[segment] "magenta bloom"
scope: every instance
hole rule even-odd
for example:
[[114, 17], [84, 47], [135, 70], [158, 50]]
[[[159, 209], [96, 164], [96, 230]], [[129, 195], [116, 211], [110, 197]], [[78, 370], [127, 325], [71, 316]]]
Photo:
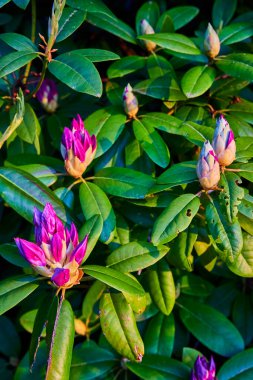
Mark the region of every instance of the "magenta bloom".
[[235, 158], [236, 148], [233, 131], [231, 129], [229, 124], [222, 114], [218, 119], [216, 123], [216, 128], [215, 130], [212, 144], [213, 146], [219, 162], [223, 166], [228, 166], [233, 162]]
[[75, 178], [79, 178], [84, 172], [88, 166], [92, 161], [95, 155], [97, 147], [97, 143], [95, 135], [90, 136], [89, 132], [84, 128], [84, 124], [82, 120], [80, 115], [76, 115], [78, 116], [72, 121], [72, 128], [70, 129], [65, 126], [62, 137], [61, 150], [62, 155], [65, 161], [65, 166], [66, 170], [69, 174]]
[[85, 255], [87, 247], [88, 235], [79, 243], [77, 230], [73, 222], [69, 231], [57, 216], [51, 204], [47, 203], [42, 213], [35, 207], [34, 215], [35, 237], [36, 243], [30, 242], [26, 240], [19, 238], [14, 239], [19, 250], [22, 256], [29, 262], [36, 272], [46, 277], [50, 277], [52, 282], [58, 287], [68, 288], [78, 284], [83, 275], [83, 271], [79, 267]]
[[197, 174], [200, 183], [204, 190], [209, 190], [216, 187], [220, 179], [220, 168], [218, 160], [213, 148], [209, 141], [205, 141], [205, 142], [200, 153], [199, 159], [197, 165]]
[[192, 371], [191, 376], [191, 380], [215, 380], [216, 368], [215, 363], [213, 359], [213, 357], [211, 357], [210, 362], [207, 361], [205, 357], [201, 357], [199, 355], [194, 365], [194, 369]]
[[54, 81], [49, 79], [44, 79], [40, 88], [36, 95], [37, 99], [38, 99], [42, 106], [47, 112], [51, 113], [55, 112], [55, 111], [58, 106], [58, 92], [57, 87]]

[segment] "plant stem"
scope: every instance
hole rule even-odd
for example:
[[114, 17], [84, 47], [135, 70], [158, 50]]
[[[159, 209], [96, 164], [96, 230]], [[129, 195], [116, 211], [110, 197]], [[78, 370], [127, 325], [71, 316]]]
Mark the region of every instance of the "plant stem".
[[29, 100], [36, 95], [36, 94], [40, 88], [43, 81], [45, 77], [46, 70], [48, 65], [48, 62], [46, 58], [43, 62], [43, 66], [41, 76], [39, 81], [35, 89], [26, 97], [26, 101]]
[[[32, 18], [31, 35], [31, 40], [34, 44], [35, 40], [36, 28], [36, 0], [32, 0], [31, 4], [32, 10]], [[27, 65], [25, 71], [23, 80], [23, 84], [26, 84], [29, 74], [32, 62], [31, 60]]]

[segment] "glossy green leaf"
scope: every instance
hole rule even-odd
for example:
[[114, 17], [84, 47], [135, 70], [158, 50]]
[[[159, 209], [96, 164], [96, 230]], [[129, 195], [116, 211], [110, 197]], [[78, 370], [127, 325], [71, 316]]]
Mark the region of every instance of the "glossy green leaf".
[[229, 4], [229, 8], [222, 0], [215, 0], [212, 10], [212, 17], [213, 23], [215, 28], [220, 28], [220, 29], [230, 21], [233, 16], [237, 6], [237, 0], [231, 0]]
[[143, 149], [151, 159], [155, 163], [161, 167], [164, 168], [168, 166], [170, 159], [170, 154], [167, 146], [157, 131], [153, 128], [139, 120], [133, 120], [133, 130], [136, 138], [140, 143]]
[[222, 314], [213, 308], [202, 303], [184, 298], [183, 300], [179, 298], [178, 304], [180, 307], [180, 316], [183, 323], [186, 327], [200, 342], [211, 350], [223, 356], [227, 357], [231, 356], [244, 349], [244, 342], [239, 332], [233, 324]]
[[119, 271], [124, 272], [134, 272], [143, 269], [152, 265], [159, 260], [168, 252], [169, 248], [161, 245], [156, 247], [150, 243], [138, 241], [139, 242], [131, 242], [122, 246], [115, 250], [108, 256], [107, 261], [107, 265], [112, 268]]
[[86, 12], [82, 11], [79, 11], [75, 9], [69, 8], [65, 7], [67, 8], [64, 8], [59, 23], [59, 30], [57, 35], [56, 42], [59, 42], [64, 40], [72, 34], [78, 29], [85, 20], [86, 16]]
[[217, 58], [215, 61], [216, 66], [221, 70], [227, 74], [233, 77], [238, 78], [242, 80], [252, 81], [253, 79], [253, 54], [241, 53], [232, 53], [234, 54], [225, 55], [227, 56]]
[[4, 244], [1, 244], [0, 247], [0, 256], [12, 264], [16, 266], [19, 266], [23, 268], [28, 268], [31, 266], [30, 265], [23, 257], [19, 252], [17, 246], [13, 244], [9, 244], [8, 243]]
[[48, 357], [48, 352], [45, 341], [44, 340], [38, 350], [37, 359], [32, 371], [32, 374], [30, 370], [29, 359], [29, 352], [27, 352], [18, 364], [15, 374], [13, 378], [15, 380], [34, 380], [45, 379], [46, 372], [45, 369], [45, 365], [47, 361]]
[[155, 27], [157, 33], [171, 33], [175, 31], [174, 25], [172, 19], [168, 13], [168, 11], [164, 11], [166, 12], [163, 12], [158, 20], [156, 27], [156, 29]]
[[91, 114], [85, 121], [85, 127], [91, 135], [94, 134], [97, 140], [97, 148], [95, 157], [99, 157], [107, 151], [113, 145], [120, 135], [125, 127], [125, 123], [127, 119], [127, 115], [122, 112], [123, 110], [119, 109], [115, 107], [108, 107], [97, 111]]
[[19, 126], [16, 131], [18, 136], [24, 141], [30, 144], [35, 144], [36, 139], [38, 131], [39, 129], [40, 131], [40, 125], [37, 117], [33, 109], [29, 104], [25, 104], [25, 110], [24, 117], [22, 122]]
[[138, 363], [128, 362], [126, 364], [127, 368], [129, 369], [140, 378], [144, 380], [150, 379], [169, 380], [167, 379], [174, 380], [184, 380], [188, 379], [190, 375], [190, 371], [189, 367], [177, 360], [166, 357], [168, 356], [154, 355], [149, 354], [144, 356], [142, 363]]
[[245, 345], [248, 346], [251, 342], [253, 338], [253, 332], [251, 327], [253, 323], [253, 306], [249, 295], [244, 293], [239, 293], [235, 299], [233, 306], [232, 315], [232, 320], [244, 339]]
[[113, 269], [96, 265], [85, 265], [83, 269], [85, 273], [118, 290], [121, 291], [132, 294], [143, 294], [144, 292], [143, 288], [138, 282], [134, 280], [129, 276], [123, 273], [121, 273]]
[[244, 164], [237, 164], [233, 165], [233, 168], [238, 169], [240, 169], [240, 176], [246, 179], [251, 182], [253, 182], [253, 167], [252, 163], [248, 163]]
[[[233, 263], [229, 263], [227, 264], [230, 270], [236, 274], [243, 277], [253, 277], [253, 236], [245, 233], [243, 235], [243, 247], [241, 252], [237, 257]], [[252, 220], [250, 220], [250, 224], [252, 225]]]
[[118, 363], [113, 353], [105, 349], [100, 347], [92, 340], [88, 340], [78, 345], [74, 348], [70, 376], [71, 380], [91, 380], [103, 377]]
[[82, 239], [87, 235], [89, 235], [87, 247], [84, 259], [84, 261], [86, 261], [96, 244], [101, 234], [103, 227], [103, 220], [101, 216], [102, 215], [95, 215], [88, 219], [82, 227], [79, 232], [79, 238]]
[[95, 281], [90, 287], [85, 296], [82, 305], [82, 316], [88, 324], [90, 320], [91, 320], [94, 307], [96, 303], [101, 297], [103, 293], [106, 289], [106, 285], [103, 283], [99, 281]]
[[91, 61], [92, 62], [97, 62], [108, 61], [117, 59], [121, 58], [118, 55], [113, 52], [102, 49], [93, 49], [86, 48], [88, 49], [84, 49], [72, 50], [72, 53], [76, 53], [81, 55], [85, 57]]
[[197, 180], [197, 176], [196, 169], [197, 162], [195, 161], [186, 161], [181, 163], [175, 164], [168, 169], [163, 172], [158, 178], [157, 181], [157, 185], [168, 185], [168, 187], [176, 186], [179, 185], [193, 182]]
[[242, 41], [252, 36], [253, 34], [253, 28], [251, 23], [245, 23], [247, 22], [243, 23], [234, 23], [227, 26], [223, 29], [219, 35], [220, 40], [221, 44], [226, 45], [228, 45]]
[[13, 277], [8, 277], [0, 282], [0, 315], [1, 315], [10, 309], [15, 306], [35, 290], [38, 286], [38, 284], [34, 282], [37, 281], [37, 277], [25, 275], [21, 275]]
[[195, 349], [188, 347], [184, 347], [183, 350], [182, 360], [184, 364], [186, 364], [191, 368], [193, 368], [196, 361], [198, 357], [198, 356], [202, 356], [201, 352]]
[[158, 78], [165, 75], [165, 74], [170, 73], [176, 80], [174, 69], [170, 62], [162, 56], [156, 55], [150, 55], [148, 58], [146, 63], [149, 76], [152, 79]]
[[181, 53], [191, 55], [197, 55], [201, 54], [200, 50], [197, 47], [191, 40], [191, 39], [181, 34], [173, 33], [159, 33], [155, 34], [149, 34], [141, 36], [138, 36], [139, 39], [144, 40], [151, 41], [155, 43], [159, 46], [163, 48], [165, 48], [173, 55], [174, 51], [176, 53]]
[[136, 28], [137, 34], [141, 34], [141, 22], [144, 18], [154, 29], [155, 27], [157, 22], [160, 14], [159, 6], [156, 2], [151, 0], [146, 2], [139, 8], [137, 13], [136, 16]]
[[168, 14], [171, 18], [172, 19], [175, 30], [176, 30], [182, 27], [190, 22], [199, 13], [199, 9], [197, 7], [191, 6], [177, 6], [179, 7], [174, 7], [168, 10], [167, 12]]
[[113, 14], [107, 6], [100, 0], [67, 0], [66, 3], [70, 6], [76, 9], [78, 9], [86, 12], [93, 13], [91, 12], [98, 13], [103, 13], [108, 15], [113, 16]]
[[205, 297], [211, 294], [211, 293], [213, 289], [213, 285], [202, 277], [192, 274], [186, 274], [186, 275], [181, 276], [179, 281], [180, 285], [180, 293], [186, 294], [199, 297]]
[[145, 57], [135, 56], [127, 56], [129, 57], [124, 57], [119, 60], [111, 65], [110, 66], [107, 72], [108, 77], [111, 78], [123, 77], [126, 75], [142, 69], [144, 68], [146, 63], [146, 59]]
[[102, 330], [109, 343], [124, 357], [126, 357], [131, 360], [141, 361], [144, 354], [144, 346], [136, 324], [135, 318], [132, 310], [122, 294], [111, 294], [107, 293], [102, 296], [100, 303], [100, 318]]
[[145, 352], [146, 354], [150, 354], [163, 355], [169, 357], [172, 355], [173, 348], [174, 344], [175, 332], [175, 327], [174, 318], [172, 314], [167, 316], [159, 312], [158, 314], [151, 319], [145, 332], [144, 338]]
[[106, 195], [99, 187], [92, 183], [84, 182], [80, 187], [80, 202], [82, 210], [86, 220], [87, 220], [96, 215], [100, 215], [103, 221], [103, 228], [100, 237], [101, 241], [107, 244], [113, 239], [116, 226], [116, 220], [115, 216], [114, 211], [110, 202]]
[[67, 300], [63, 300], [62, 305], [60, 304], [59, 308], [55, 322], [54, 331], [50, 348], [49, 358], [47, 368], [46, 380], [69, 380], [70, 369], [72, 354], [74, 339], [74, 316], [72, 308], [70, 304]]
[[30, 0], [13, 0], [13, 1], [18, 7], [22, 9], [26, 9], [27, 5], [29, 4]]
[[119, 196], [125, 198], [134, 198], [141, 199], [145, 197], [149, 190], [154, 184], [155, 182], [152, 177], [137, 171], [131, 169], [114, 167], [112, 168], [107, 168], [103, 169], [96, 173], [95, 178], [95, 183], [100, 187], [107, 193], [113, 195]]
[[219, 184], [224, 190], [220, 192], [219, 197], [226, 209], [228, 220], [231, 224], [234, 221], [238, 213], [238, 207], [241, 201], [244, 196], [244, 189], [238, 185], [242, 182], [241, 181], [239, 176], [232, 172], [227, 172], [221, 176], [221, 180]]
[[[19, 321], [21, 325], [27, 332], [32, 333], [34, 324], [34, 321], [38, 310], [36, 309], [32, 309], [34, 310], [29, 310], [29, 311], [21, 315], [21, 316], [19, 319]], [[45, 334], [44, 335], [45, 337]]]
[[234, 356], [230, 359], [225, 362], [218, 372], [217, 376], [218, 376], [219, 380], [251, 380], [253, 375], [253, 364], [252, 360], [253, 356], [253, 349], [251, 348], [250, 348]]
[[176, 292], [173, 276], [171, 271], [167, 262], [163, 260], [159, 262], [154, 266], [147, 271], [147, 277], [148, 285], [151, 297], [155, 304], [162, 313], [168, 316], [171, 312], [175, 304]]
[[215, 249], [220, 256], [222, 260], [228, 263], [232, 263], [240, 253], [242, 249], [243, 243], [242, 233], [240, 225], [238, 221], [236, 220], [232, 223], [229, 222], [226, 217], [223, 213], [221, 208], [217, 201], [214, 203], [209, 203], [206, 208], [206, 218], [208, 229], [212, 237], [212, 242]]
[[22, 67], [37, 57], [38, 57], [38, 54], [27, 49], [28, 50], [22, 50], [15, 52], [10, 53], [0, 58], [0, 78], [1, 78], [13, 72]]
[[4, 33], [0, 34], [0, 39], [10, 46], [14, 49], [20, 51], [26, 51], [30, 50], [34, 52], [38, 52], [36, 51], [38, 50], [36, 46], [30, 39], [23, 35], [16, 33]]
[[203, 94], [210, 88], [213, 83], [215, 79], [216, 74], [214, 68], [207, 66], [195, 66], [186, 72], [182, 78], [181, 83], [182, 89], [187, 98], [193, 98], [199, 96]]
[[181, 232], [187, 228], [198, 211], [200, 204], [199, 198], [192, 194], [184, 194], [179, 197], [173, 201], [171, 203], [161, 214], [156, 220], [154, 226], [152, 233], [152, 242], [155, 244], [161, 244], [166, 243], [172, 240]]
[[198, 234], [194, 227], [193, 228], [189, 227], [184, 231], [181, 232], [178, 237], [173, 240], [170, 245], [170, 250], [166, 258], [169, 264], [171, 264], [176, 267], [184, 270], [191, 271], [193, 270], [193, 264], [194, 258], [192, 253]]
[[85, 93], [98, 97], [100, 97], [102, 93], [102, 85], [101, 80], [99, 74], [97, 70], [91, 61], [81, 55], [76, 53], [68, 52], [58, 56], [49, 63], [48, 68], [51, 73], [61, 81], [74, 90], [78, 92]]

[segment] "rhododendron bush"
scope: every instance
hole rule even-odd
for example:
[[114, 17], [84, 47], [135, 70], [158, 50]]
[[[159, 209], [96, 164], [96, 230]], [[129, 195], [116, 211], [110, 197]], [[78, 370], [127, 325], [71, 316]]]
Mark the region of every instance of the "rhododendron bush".
[[0, 0], [0, 291], [0, 373], [2, 379], [29, 380], [135, 379], [208, 380], [253, 379], [253, 185], [253, 53], [252, 4], [246, 0], [199, 2], [153, 0], [149, 1], [73, 0]]

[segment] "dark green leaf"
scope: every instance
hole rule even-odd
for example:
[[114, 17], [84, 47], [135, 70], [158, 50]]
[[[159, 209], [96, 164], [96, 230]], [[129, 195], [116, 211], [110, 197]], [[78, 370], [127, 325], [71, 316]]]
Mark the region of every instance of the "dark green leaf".
[[30, 50], [34, 52], [38, 52], [36, 51], [38, 50], [36, 46], [30, 39], [23, 35], [16, 33], [2, 33], [4, 34], [0, 34], [0, 39], [4, 41], [6, 44], [10, 46], [14, 49], [20, 51], [26, 51]]
[[149, 75], [150, 78], [153, 79], [163, 76], [168, 73], [169, 73], [176, 79], [173, 66], [171, 65], [169, 61], [162, 56], [156, 55], [150, 55], [147, 60], [147, 68]]
[[5, 316], [0, 316], [0, 353], [8, 357], [18, 357], [20, 353], [21, 344], [19, 335], [18, 334], [15, 326], [10, 319]]
[[241, 182], [240, 178], [235, 173], [231, 172], [225, 172], [225, 174], [221, 176], [221, 180], [219, 184], [224, 190], [220, 192], [219, 197], [226, 209], [228, 220], [231, 224], [234, 221], [238, 213], [238, 206], [241, 202], [241, 201], [244, 196], [244, 189], [239, 186]]
[[57, 35], [56, 42], [58, 42], [62, 41], [75, 32], [76, 28], [77, 30], [85, 20], [86, 16], [86, 12], [82, 11], [79, 11], [75, 9], [69, 8], [64, 8], [59, 23], [59, 30]]
[[235, 325], [238, 329], [244, 339], [245, 345], [248, 346], [251, 342], [253, 338], [252, 323], [253, 325], [253, 308], [250, 297], [248, 294], [243, 293], [239, 293], [236, 298], [233, 305], [232, 315], [232, 319]]
[[[240, 276], [245, 277], [253, 277], [253, 236], [245, 233], [244, 235], [243, 233], [243, 247], [241, 252], [237, 257], [233, 263], [229, 263], [228, 266], [231, 271]], [[252, 226], [252, 218], [250, 221], [250, 225]]]
[[135, 56], [130, 56], [122, 58], [119, 61], [115, 62], [111, 65], [110, 66], [107, 72], [108, 77], [111, 78], [123, 77], [126, 75], [144, 68], [146, 63], [146, 59], [145, 57]]
[[229, 4], [229, 8], [223, 1], [224, 0], [215, 0], [212, 11], [212, 16], [214, 27], [220, 29], [230, 21], [233, 16], [237, 6], [237, 0], [231, 0]]
[[191, 6], [177, 6], [179, 7], [174, 7], [168, 10], [167, 12], [168, 14], [171, 18], [172, 19], [175, 30], [176, 30], [182, 27], [188, 23], [199, 13], [199, 9], [197, 7]]
[[13, 0], [13, 1], [18, 7], [22, 9], [26, 9], [27, 5], [29, 4], [30, 0]]
[[29, 62], [38, 57], [38, 54], [34, 52], [31, 52], [31, 50], [22, 50], [16, 52], [10, 53], [0, 58], [0, 78], [1, 78], [13, 72], [27, 64]]
[[211, 283], [204, 279], [199, 276], [192, 274], [186, 274], [181, 277], [179, 281], [180, 285], [180, 291], [181, 293], [199, 297], [204, 297], [209, 296], [213, 289], [213, 285]]
[[207, 66], [195, 66], [185, 73], [182, 79], [181, 83], [182, 89], [187, 98], [193, 98], [199, 96], [203, 94], [210, 88], [213, 83], [215, 79], [216, 72], [215, 72], [214, 68]]
[[20, 254], [16, 245], [8, 244], [4, 244], [0, 245], [0, 256], [2, 257], [9, 262], [14, 265], [19, 266], [23, 268], [28, 268], [31, 266], [30, 265]]
[[141, 22], [144, 18], [154, 29], [155, 27], [157, 22], [160, 14], [159, 6], [156, 2], [151, 0], [151, 1], [146, 2], [139, 8], [137, 13], [136, 16], [136, 28], [137, 34], [141, 34]]
[[215, 61], [216, 66], [227, 74], [240, 79], [242, 80], [253, 81], [253, 54], [241, 53], [232, 53], [234, 54], [225, 55], [227, 56], [217, 58]]
[[82, 316], [85, 320], [87, 324], [88, 324], [91, 319], [95, 303], [100, 299], [106, 288], [105, 284], [99, 281], [95, 281], [90, 287], [86, 294], [82, 304]]
[[253, 354], [253, 349], [251, 348], [250, 348], [234, 356], [223, 364], [223, 365], [218, 372], [218, 376], [219, 380], [251, 380], [253, 375], [253, 364], [252, 360]]
[[233, 23], [223, 29], [219, 35], [220, 41], [223, 45], [228, 45], [245, 40], [253, 35], [253, 27], [251, 23]]
[[84, 261], [87, 260], [87, 259], [95, 246], [101, 234], [103, 227], [103, 220], [101, 216], [102, 215], [95, 215], [88, 219], [80, 230], [79, 232], [79, 236], [82, 240], [86, 235], [89, 235], [87, 247], [84, 259]]
[[81, 55], [85, 57], [91, 61], [92, 62], [99, 62], [113, 60], [121, 58], [116, 54], [113, 52], [101, 49], [92, 49], [86, 48], [88, 49], [84, 49], [72, 50], [72, 53], [76, 53]]
[[171, 264], [176, 267], [184, 270], [191, 271], [193, 270], [193, 264], [194, 258], [192, 253], [198, 234], [195, 229], [191, 227], [181, 232], [176, 239], [174, 239], [170, 246], [170, 250], [166, 258], [169, 264]]

